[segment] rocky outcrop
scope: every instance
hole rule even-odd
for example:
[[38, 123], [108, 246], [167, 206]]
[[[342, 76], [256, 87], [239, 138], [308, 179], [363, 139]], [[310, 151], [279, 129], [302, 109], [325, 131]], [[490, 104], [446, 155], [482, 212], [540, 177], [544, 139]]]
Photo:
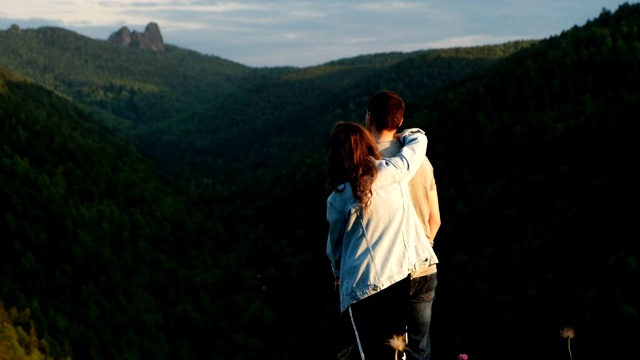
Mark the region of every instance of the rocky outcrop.
[[17, 34], [19, 34], [21, 31], [20, 27], [16, 24], [12, 24], [9, 29], [9, 31], [13, 32]]
[[107, 41], [109, 43], [122, 46], [129, 47], [131, 43], [131, 33], [129, 29], [125, 26], [110, 35]]
[[133, 48], [148, 49], [155, 51], [164, 51], [165, 47], [162, 35], [158, 24], [151, 22], [146, 27], [143, 33], [136, 31], [131, 32], [128, 27], [124, 26], [119, 30], [110, 35], [107, 41], [109, 43], [121, 46]]

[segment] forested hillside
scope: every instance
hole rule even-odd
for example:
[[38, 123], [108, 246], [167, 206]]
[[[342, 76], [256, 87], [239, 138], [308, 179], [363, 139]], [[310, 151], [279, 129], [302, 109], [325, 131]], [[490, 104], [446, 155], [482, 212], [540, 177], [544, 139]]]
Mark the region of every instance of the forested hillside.
[[[115, 130], [133, 141], [141, 153], [151, 158], [162, 171], [187, 182], [193, 182], [194, 178], [220, 179], [260, 169], [270, 170], [281, 169], [289, 162], [289, 154], [324, 145], [326, 141], [326, 130], [337, 119], [361, 119], [364, 104], [372, 92], [389, 86], [405, 93], [409, 104], [469, 74], [491, 66], [501, 59], [536, 42], [522, 41], [481, 47], [378, 54], [338, 60], [323, 65], [306, 68], [251, 68], [212, 56], [206, 56], [170, 45], [162, 52], [115, 46], [104, 41], [90, 39], [61, 28], [44, 28], [0, 31], [0, 64], [70, 98]], [[240, 156], [227, 146], [229, 139], [234, 139], [233, 148], [243, 149]], [[227, 159], [242, 156], [246, 161], [239, 162]]]
[[11, 29], [0, 31], [0, 65], [29, 78], [48, 88], [67, 96], [94, 111], [107, 112], [121, 121], [118, 126], [134, 126], [177, 115], [202, 105], [214, 97], [220, 96], [234, 90], [240, 83], [234, 79], [252, 70], [245, 66], [212, 56], [207, 56], [168, 44], [163, 52], [117, 46], [103, 41], [88, 38], [68, 30], [54, 27], [43, 27], [36, 29]]
[[[483, 47], [369, 55], [308, 68], [249, 69], [218, 58], [229, 84], [186, 105], [180, 102], [187, 94], [178, 81], [160, 98], [169, 116], [128, 117], [113, 110], [117, 101], [92, 102], [73, 86], [55, 88], [67, 76], [60, 72], [48, 82], [44, 72], [33, 71], [28, 60], [7, 63], [1, 51], [0, 100], [0, 302], [13, 311], [11, 344], [55, 358], [103, 359], [333, 359], [337, 302], [325, 250], [326, 230], [324, 189], [326, 142], [334, 120], [363, 120], [367, 98], [382, 88], [399, 91], [407, 101], [406, 126], [424, 128], [430, 138], [427, 154], [435, 167], [443, 224], [434, 244], [440, 261], [432, 328], [433, 358], [452, 359], [465, 352], [472, 359], [613, 359], [632, 356], [634, 341], [639, 335], [638, 246], [633, 239], [633, 201], [638, 197], [631, 170], [639, 146], [632, 139], [636, 115], [640, 112], [640, 5], [624, 5], [614, 11], [604, 10], [587, 23], [547, 39]], [[130, 99], [140, 114], [151, 114], [155, 97], [151, 93]], [[559, 333], [566, 325], [576, 329], [569, 354], [566, 340]], [[129, 60], [149, 58], [165, 63], [157, 54], [120, 53]], [[89, 68], [85, 83], [99, 83]], [[151, 84], [152, 71], [138, 83]], [[86, 40], [102, 51], [108, 45]]]
[[0, 201], [1, 205], [0, 298], [7, 306], [30, 311], [37, 333], [42, 334], [49, 345], [51, 356], [80, 358], [147, 358], [190, 353], [190, 336], [180, 323], [199, 316], [199, 305], [193, 306], [184, 294], [195, 297], [201, 287], [217, 292], [211, 282], [224, 281], [214, 277], [213, 266], [228, 236], [218, 222], [195, 209], [187, 199], [151, 170], [152, 166], [130, 145], [68, 101], [41, 87], [2, 70], [0, 74]]

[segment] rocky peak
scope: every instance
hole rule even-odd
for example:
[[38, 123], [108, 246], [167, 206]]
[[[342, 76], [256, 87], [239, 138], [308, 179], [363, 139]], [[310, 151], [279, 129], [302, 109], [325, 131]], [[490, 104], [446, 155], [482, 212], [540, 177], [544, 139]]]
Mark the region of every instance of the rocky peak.
[[107, 42], [113, 44], [132, 48], [149, 49], [155, 51], [164, 51], [165, 47], [160, 29], [157, 23], [150, 22], [146, 27], [143, 33], [136, 31], [131, 32], [128, 27], [125, 26], [110, 35]]

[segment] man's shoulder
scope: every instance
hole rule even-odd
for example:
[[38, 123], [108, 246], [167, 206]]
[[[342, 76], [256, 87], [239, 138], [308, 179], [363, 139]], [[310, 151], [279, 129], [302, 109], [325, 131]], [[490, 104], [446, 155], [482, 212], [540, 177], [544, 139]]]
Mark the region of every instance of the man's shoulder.
[[427, 156], [425, 156], [425, 158], [422, 163], [421, 166], [422, 168], [426, 168], [427, 169], [431, 172], [433, 172], [433, 166], [431, 162], [429, 160]]

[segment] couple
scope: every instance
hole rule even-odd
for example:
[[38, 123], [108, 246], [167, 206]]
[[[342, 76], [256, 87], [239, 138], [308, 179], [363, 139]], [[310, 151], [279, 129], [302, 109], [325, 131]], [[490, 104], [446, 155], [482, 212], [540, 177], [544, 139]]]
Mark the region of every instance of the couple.
[[432, 247], [435, 235], [440, 225], [438, 202], [432, 166], [426, 157], [427, 139], [423, 131], [415, 128], [396, 133], [403, 121], [404, 101], [396, 92], [382, 90], [369, 100], [365, 127], [354, 122], [338, 122], [333, 129], [328, 160], [328, 182], [327, 219], [329, 223], [329, 233], [326, 251], [339, 291], [341, 316], [349, 325], [353, 346], [341, 352], [338, 358], [385, 359], [399, 358], [397, 348], [401, 353], [405, 343], [405, 332], [408, 339], [404, 351], [410, 359], [430, 359], [429, 329], [432, 303], [437, 283], [436, 272], [437, 258]]

